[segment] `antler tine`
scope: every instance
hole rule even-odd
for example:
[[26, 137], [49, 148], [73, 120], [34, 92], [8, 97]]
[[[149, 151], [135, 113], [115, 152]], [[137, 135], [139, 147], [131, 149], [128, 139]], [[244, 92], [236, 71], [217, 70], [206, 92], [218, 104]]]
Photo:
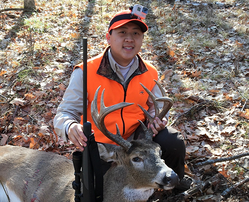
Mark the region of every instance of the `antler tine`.
[[[150, 91], [141, 83], [140, 84], [145, 90], [148, 93], [152, 100], [155, 107], [155, 117], [151, 116], [143, 107], [139, 105], [139, 106], [149, 120], [149, 121], [151, 124], [156, 116], [157, 117], [160, 119], [161, 119], [165, 116], [172, 106], [173, 105], [173, 101], [170, 98], [166, 97], [166, 94], [163, 88], [158, 81], [154, 80], [159, 88], [161, 92], [163, 97], [157, 98], [154, 95], [154, 94]], [[164, 102], [163, 108], [162, 109], [160, 113], [159, 112], [158, 101], [160, 101]]]
[[144, 132], [144, 135], [145, 139], [150, 140], [152, 140], [153, 134], [153, 133], [151, 129], [146, 127], [144, 123], [140, 120], [137, 121], [139, 121]]
[[99, 86], [95, 93], [94, 100], [92, 101], [91, 108], [91, 113], [93, 120], [95, 124], [102, 133], [107, 137], [118, 144], [119, 145], [123, 147], [126, 151], [130, 148], [131, 144], [131, 143], [124, 139], [123, 138], [121, 135], [117, 124], [116, 123], [117, 134], [115, 135], [108, 131], [104, 123], [104, 118], [110, 113], [116, 110], [132, 105], [134, 103], [128, 103], [124, 102], [113, 105], [109, 107], [106, 107], [103, 100], [104, 94], [105, 89], [102, 91], [100, 105], [100, 111], [98, 114], [97, 101], [98, 94], [101, 86]]
[[[163, 97], [157, 98], [155, 97], [153, 93], [146, 88], [142, 83], [140, 83], [141, 85], [149, 95], [151, 98], [155, 107], [155, 115], [153, 118], [140, 104], [139, 106], [143, 112], [144, 112], [150, 123], [154, 123], [153, 122], [156, 116], [157, 117], [162, 120], [162, 119], [167, 113], [169, 111], [173, 104], [173, 101], [169, 98], [166, 97], [166, 94], [163, 88], [158, 81], [154, 80], [159, 88], [161, 92]], [[162, 109], [159, 114], [159, 110], [158, 101], [160, 101], [164, 102], [163, 108]], [[148, 137], [147, 135], [146, 137], [150, 139], [149, 135]]]
[[171, 99], [167, 97], [166, 98], [166, 93], [165, 91], [158, 81], [154, 80], [159, 88], [163, 96], [164, 97], [156, 98], [156, 101], [163, 101], [164, 103], [164, 105], [161, 112], [159, 113], [161, 114], [158, 114], [159, 119], [162, 119], [168, 112], [173, 105], [173, 103], [172, 99]]

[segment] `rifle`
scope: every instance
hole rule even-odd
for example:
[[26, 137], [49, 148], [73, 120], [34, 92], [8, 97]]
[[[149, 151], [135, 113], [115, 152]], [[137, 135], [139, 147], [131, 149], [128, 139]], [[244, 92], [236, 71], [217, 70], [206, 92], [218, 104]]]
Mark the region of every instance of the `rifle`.
[[[84, 37], [83, 40], [83, 131], [87, 139], [87, 146], [85, 147], [83, 152], [74, 152], [73, 157], [73, 162], [75, 170], [75, 180], [73, 183], [73, 187], [75, 190], [75, 202], [102, 202], [103, 198], [103, 176], [101, 168], [101, 164], [97, 144], [95, 141], [94, 135], [91, 129], [91, 123], [87, 121], [87, 38]], [[81, 181], [83, 185], [83, 195], [81, 192]]]

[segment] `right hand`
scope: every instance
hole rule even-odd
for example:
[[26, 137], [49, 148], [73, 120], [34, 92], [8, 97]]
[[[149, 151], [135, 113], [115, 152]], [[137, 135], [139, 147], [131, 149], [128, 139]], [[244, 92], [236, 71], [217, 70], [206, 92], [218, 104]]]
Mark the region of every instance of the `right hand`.
[[87, 139], [83, 132], [83, 127], [82, 125], [77, 123], [72, 123], [74, 124], [71, 124], [68, 130], [68, 138], [72, 141], [75, 146], [79, 148], [79, 150], [83, 151], [85, 149], [83, 148], [87, 146]]

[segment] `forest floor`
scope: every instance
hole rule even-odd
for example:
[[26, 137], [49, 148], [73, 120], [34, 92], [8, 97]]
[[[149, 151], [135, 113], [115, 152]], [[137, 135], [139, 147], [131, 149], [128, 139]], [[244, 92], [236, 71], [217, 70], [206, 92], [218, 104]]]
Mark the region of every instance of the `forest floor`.
[[[73, 66], [82, 61], [82, 37], [88, 37], [88, 59], [102, 52], [107, 45], [105, 37], [111, 16], [120, 10], [127, 9], [130, 5], [139, 4], [147, 7], [150, 11], [145, 20], [150, 30], [146, 33], [140, 55], [157, 67], [160, 74], [160, 80], [174, 104], [170, 111], [169, 124], [182, 132], [186, 145], [186, 174], [193, 179], [192, 189], [182, 194], [166, 191], [158, 191], [148, 201], [249, 201], [249, 122], [249, 4], [247, 0], [198, 1], [176, 2], [172, 4], [162, 0], [139, 1], [103, 0], [81, 1], [59, 0], [40, 0], [36, 2], [37, 12], [24, 14], [22, 10], [0, 11], [0, 145], [11, 144], [42, 150], [51, 151], [71, 158], [74, 147], [69, 143], [64, 143], [53, 131], [53, 118], [67, 86], [69, 81]], [[23, 0], [5, 0], [0, 6], [0, 10], [11, 8], [23, 8]]]

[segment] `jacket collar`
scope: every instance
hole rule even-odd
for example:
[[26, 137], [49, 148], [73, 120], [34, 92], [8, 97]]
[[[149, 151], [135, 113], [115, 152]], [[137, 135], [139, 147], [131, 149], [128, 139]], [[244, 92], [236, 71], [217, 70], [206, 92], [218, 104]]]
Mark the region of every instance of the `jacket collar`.
[[[111, 67], [110, 62], [108, 58], [108, 51], [110, 48], [110, 46], [106, 48], [103, 54], [103, 56], [98, 69], [97, 71], [97, 75], [98, 74], [121, 83], [120, 79], [118, 77]], [[139, 55], [137, 55], [139, 63], [138, 68], [133, 74], [131, 77], [132, 79], [135, 75], [139, 75], [142, 74], [148, 70], [146, 66], [143, 61]]]

